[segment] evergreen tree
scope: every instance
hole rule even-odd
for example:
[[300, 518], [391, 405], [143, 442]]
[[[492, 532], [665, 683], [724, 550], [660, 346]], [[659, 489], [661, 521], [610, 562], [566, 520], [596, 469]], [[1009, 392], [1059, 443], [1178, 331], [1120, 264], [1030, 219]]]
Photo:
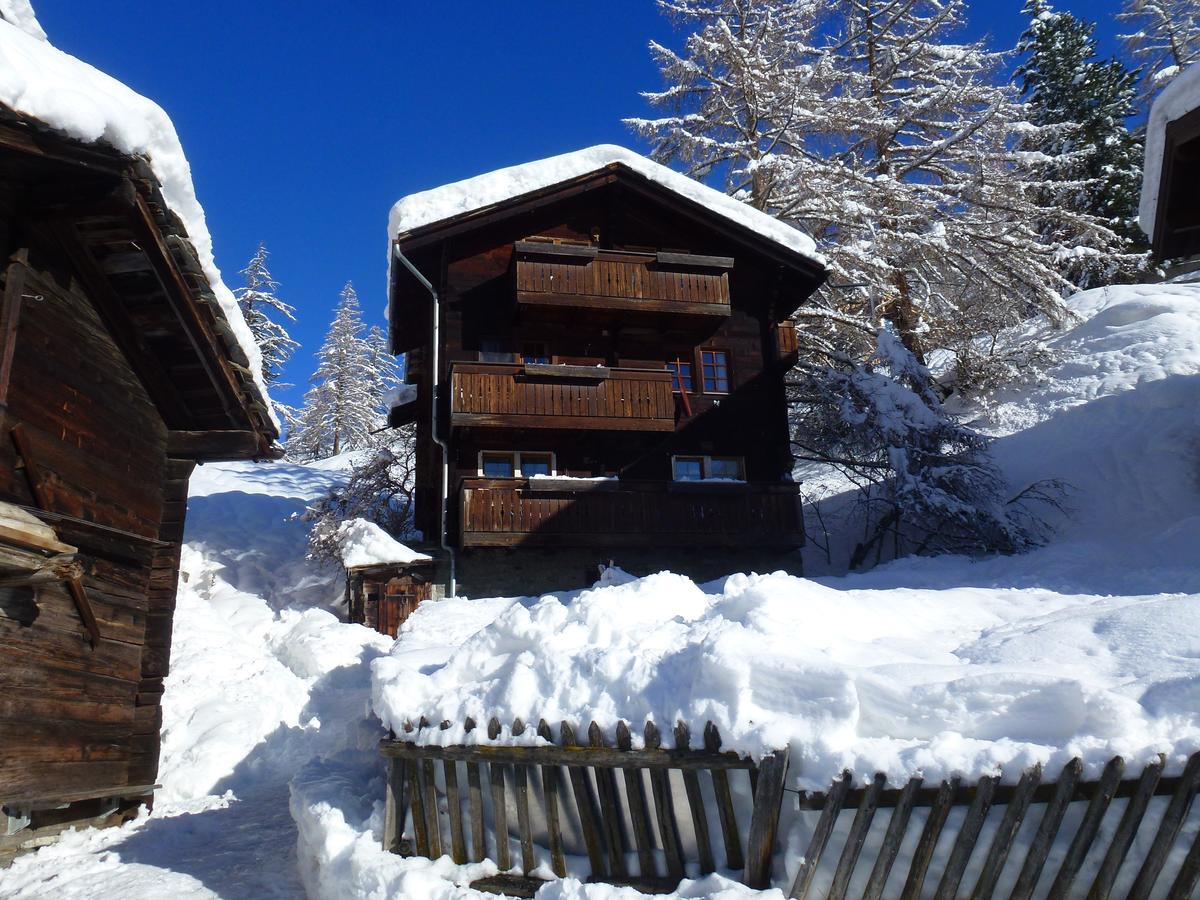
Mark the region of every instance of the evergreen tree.
[[[1042, 203], [1067, 208], [1099, 219], [1124, 240], [1124, 247], [1103, 257], [1068, 258], [1066, 270], [1069, 278], [1081, 287], [1135, 279], [1146, 266], [1145, 239], [1137, 223], [1141, 183], [1142, 146], [1124, 123], [1134, 113], [1137, 76], [1117, 60], [1097, 60], [1093, 24], [1054, 10], [1046, 0], [1027, 0], [1023, 12], [1031, 20], [1018, 45], [1018, 52], [1027, 55], [1016, 71], [1033, 123], [1043, 128], [1022, 145], [1044, 161], [1033, 164], [1046, 184]], [[1052, 243], [1067, 240], [1058, 221], [1042, 223], [1043, 238]]]
[[1143, 100], [1147, 102], [1183, 69], [1200, 60], [1200, 3], [1195, 0], [1126, 0], [1118, 19], [1131, 24], [1135, 30], [1121, 37], [1133, 59], [1142, 69]]
[[[694, 177], [723, 177], [728, 192], [812, 233], [830, 264], [832, 285], [802, 311], [808, 337], [823, 341], [851, 339], [859, 354], [873, 353], [875, 331], [885, 321], [920, 362], [927, 351], [992, 325], [1001, 311], [1009, 325], [1038, 310], [1058, 321], [1068, 316], [1061, 298], [1072, 287], [1059, 269], [1062, 256], [1099, 256], [1121, 246], [1121, 239], [1103, 222], [1075, 210], [1043, 205], [1044, 186], [1023, 163], [1017, 139], [1037, 132], [1011, 86], [998, 81], [1002, 55], [953, 39], [964, 19], [962, 0], [851, 0], [833, 5], [819, 0], [670, 0], [659, 5], [677, 20], [695, 28], [681, 53], [651, 45], [668, 87], [644, 96], [665, 113], [661, 118], [628, 120], [637, 133], [653, 141], [658, 161], [682, 163]], [[1054, 240], [1046, 240], [1037, 223], [1054, 222]]]
[[371, 432], [381, 426], [379, 357], [364, 334], [365, 330], [357, 295], [351, 283], [347, 282], [341, 293], [334, 319], [317, 355], [318, 365], [292, 436], [288, 442], [289, 455], [298, 460], [317, 459], [371, 446]]
[[292, 339], [283, 325], [271, 318], [272, 312], [288, 321], [295, 322], [294, 308], [278, 296], [279, 283], [273, 278], [267, 266], [268, 250], [260, 243], [248, 265], [239, 273], [246, 277], [246, 285], [234, 291], [238, 304], [262, 355], [262, 379], [267, 386], [288, 387], [279, 383], [284, 366], [299, 344]]

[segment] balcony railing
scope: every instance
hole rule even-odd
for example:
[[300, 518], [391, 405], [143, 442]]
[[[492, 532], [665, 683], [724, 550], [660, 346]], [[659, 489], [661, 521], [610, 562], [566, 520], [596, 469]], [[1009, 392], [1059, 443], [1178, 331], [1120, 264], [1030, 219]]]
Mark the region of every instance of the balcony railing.
[[782, 483], [703, 483], [596, 481], [572, 479], [465, 479], [461, 485], [460, 540], [463, 547], [562, 546], [639, 546], [651, 541], [658, 546], [751, 546], [796, 547], [804, 542], [798, 485]]
[[521, 242], [517, 245], [516, 282], [518, 303], [528, 305], [670, 313], [691, 316], [728, 316], [730, 311], [729, 270], [734, 260], [726, 258], [664, 253], [633, 253], [597, 250], [593, 248], [567, 248], [568, 253], [552, 245]]
[[667, 432], [675, 429], [675, 406], [669, 371], [618, 368], [497, 363], [454, 363], [451, 373], [451, 403], [452, 425], [533, 428], [555, 428]]

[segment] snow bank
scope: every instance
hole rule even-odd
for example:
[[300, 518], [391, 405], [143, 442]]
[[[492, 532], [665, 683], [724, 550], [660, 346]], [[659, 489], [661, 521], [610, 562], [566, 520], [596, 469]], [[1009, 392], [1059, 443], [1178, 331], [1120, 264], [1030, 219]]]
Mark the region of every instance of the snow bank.
[[344, 567], [348, 569], [365, 566], [393, 564], [407, 564], [420, 561], [430, 561], [431, 557], [413, 550], [396, 540], [376, 524], [365, 519], [357, 518], [342, 522], [337, 528], [336, 539]]
[[451, 217], [481, 209], [588, 174], [611, 164], [620, 163], [646, 178], [706, 208], [716, 214], [788, 249], [824, 264], [811, 237], [773, 217], [685, 175], [678, 173], [635, 152], [616, 145], [599, 145], [589, 148], [502, 169], [404, 197], [392, 209], [389, 222], [390, 238]]
[[[261, 354], [230, 289], [224, 283], [213, 256], [212, 242], [203, 210], [196, 197], [189, 164], [171, 120], [159, 106], [108, 75], [48, 44], [27, 0], [0, 0], [0, 94], [0, 103], [84, 143], [104, 142], [125, 155], [146, 155], [160, 183], [165, 202], [182, 220], [206, 277], [239, 344], [246, 355], [260, 395], [270, 409], [269, 396], [261, 377]], [[278, 430], [279, 424], [272, 409], [271, 417]]]
[[[1094, 775], [1114, 753], [1145, 762], [1162, 751], [1178, 766], [1200, 743], [1200, 603], [1179, 597], [1107, 598], [955, 587], [952, 568], [942, 590], [859, 590], [816, 583], [786, 575], [735, 575], [708, 592], [682, 576], [662, 573], [619, 585], [507, 604], [491, 624], [466, 639], [440, 666], [407, 660], [409, 633], [402, 633], [391, 655], [373, 663], [375, 709], [390, 728], [425, 714], [430, 721], [500, 720], [599, 722], [610, 734], [617, 721], [687, 722], [695, 735], [713, 720], [728, 747], [753, 756], [790, 743], [793, 773], [804, 787], [820, 788], [845, 768], [867, 778], [879, 770], [898, 781], [920, 772], [929, 781], [956, 774], [973, 779], [1004, 765], [1009, 779], [1036, 761], [1058, 766], [1079, 754]], [[460, 726], [422, 736], [432, 742], [487, 741], [482, 729], [465, 735]], [[531, 734], [516, 738], [505, 732], [498, 742], [536, 743]]]
[[1155, 224], [1167, 125], [1200, 107], [1200, 63], [1189, 67], [1173, 79], [1157, 98], [1153, 104], [1147, 121], [1142, 189], [1139, 210], [1139, 224], [1147, 236], [1153, 236]]

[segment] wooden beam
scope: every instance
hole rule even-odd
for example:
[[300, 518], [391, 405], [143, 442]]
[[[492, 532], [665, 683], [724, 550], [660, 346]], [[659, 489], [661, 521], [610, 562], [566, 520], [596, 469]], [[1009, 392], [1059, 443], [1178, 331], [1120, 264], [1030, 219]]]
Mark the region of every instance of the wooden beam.
[[236, 460], [261, 456], [260, 437], [255, 431], [234, 430], [194, 431], [173, 430], [167, 434], [167, 456], [200, 461]]
[[[11, 430], [11, 436], [18, 452], [23, 460], [25, 474], [35, 501], [40, 507], [45, 508], [49, 505], [38, 463], [33, 457], [31, 447], [25, 436], [23, 425], [17, 424]], [[93, 649], [97, 647], [101, 636], [97, 620], [79, 575], [75, 575], [66, 581], [69, 592], [90, 638], [90, 643]]]
[[28, 248], [21, 248], [14, 253], [7, 268], [4, 293], [0, 306], [0, 415], [6, 408], [16, 346], [17, 330], [28, 262]]
[[50, 227], [105, 326], [133, 369], [168, 426], [178, 428], [190, 424], [191, 412], [177, 390], [172, 380], [140, 333], [132, 327], [120, 298], [85, 246], [76, 227], [65, 219], [51, 223]]

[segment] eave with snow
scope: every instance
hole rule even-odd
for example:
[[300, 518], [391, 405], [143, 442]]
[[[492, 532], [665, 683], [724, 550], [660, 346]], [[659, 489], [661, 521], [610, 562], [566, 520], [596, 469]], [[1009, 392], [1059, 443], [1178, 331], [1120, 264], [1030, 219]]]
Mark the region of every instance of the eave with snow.
[[[479, 576], [484, 559], [503, 560], [508, 549], [545, 548], [574, 580], [591, 576], [600, 558], [645, 556], [645, 565], [700, 570], [715, 546], [727, 553], [768, 549], [767, 565], [804, 543], [797, 487], [792, 481], [783, 377], [795, 360], [794, 312], [826, 278], [824, 264], [809, 236], [758, 210], [624, 148], [601, 146], [500, 170], [405, 197], [392, 209], [389, 311], [392, 350], [408, 353], [407, 381], [417, 391], [391, 412], [390, 425], [417, 423], [416, 527]], [[524, 591], [558, 577], [529, 563], [511, 589]], [[447, 445], [446, 479], [434, 433]]]
[[1193, 65], [1174, 79], [1154, 102], [1146, 129], [1145, 170], [1140, 210], [1140, 224], [1150, 238], [1154, 255], [1161, 260], [1182, 260], [1200, 255], [1200, 65]]

